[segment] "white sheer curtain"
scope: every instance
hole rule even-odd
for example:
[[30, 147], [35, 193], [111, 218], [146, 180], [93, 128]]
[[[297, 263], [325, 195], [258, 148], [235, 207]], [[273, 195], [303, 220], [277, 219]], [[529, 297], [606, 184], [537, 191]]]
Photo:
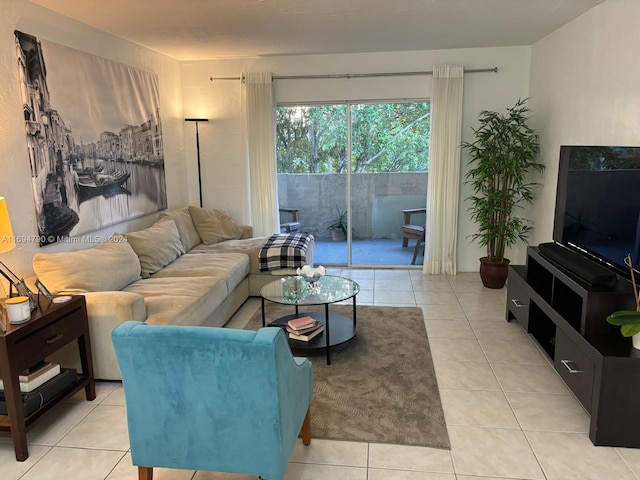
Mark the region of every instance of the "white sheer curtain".
[[255, 236], [270, 235], [279, 231], [279, 227], [277, 215], [277, 176], [275, 156], [275, 110], [272, 86], [272, 74], [268, 72], [243, 73], [243, 86], [242, 91], [244, 126], [246, 138], [246, 151], [249, 169], [251, 220]]
[[425, 239], [425, 253], [423, 274], [457, 274], [457, 232], [459, 197], [460, 155], [464, 67], [456, 65], [439, 65], [434, 68], [431, 99], [430, 150], [427, 197], [427, 215]]

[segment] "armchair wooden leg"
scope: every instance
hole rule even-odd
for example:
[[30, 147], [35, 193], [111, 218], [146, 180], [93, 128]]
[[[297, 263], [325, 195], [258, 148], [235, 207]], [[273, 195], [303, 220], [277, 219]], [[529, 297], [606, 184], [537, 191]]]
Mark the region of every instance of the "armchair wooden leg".
[[310, 406], [306, 414], [301, 430], [302, 439], [304, 445], [309, 445], [311, 442], [311, 421]]
[[153, 467], [143, 467], [139, 466], [138, 469], [138, 480], [153, 480]]

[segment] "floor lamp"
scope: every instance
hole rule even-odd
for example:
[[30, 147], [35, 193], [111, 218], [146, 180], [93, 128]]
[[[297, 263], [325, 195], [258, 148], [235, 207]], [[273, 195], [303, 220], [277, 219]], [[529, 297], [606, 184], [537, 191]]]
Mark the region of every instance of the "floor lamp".
[[199, 204], [201, 208], [203, 206], [202, 195], [201, 170], [200, 155], [199, 137], [198, 122], [208, 122], [210, 119], [202, 118], [185, 118], [185, 122], [195, 122], [196, 130], [196, 137], [197, 159], [198, 180], [199, 192]]

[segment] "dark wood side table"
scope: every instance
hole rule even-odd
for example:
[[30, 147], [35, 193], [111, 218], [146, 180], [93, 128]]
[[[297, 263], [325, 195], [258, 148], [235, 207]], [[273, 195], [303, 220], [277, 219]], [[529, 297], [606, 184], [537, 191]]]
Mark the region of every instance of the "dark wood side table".
[[[5, 396], [8, 415], [0, 415], [0, 431], [5, 435], [9, 433], [12, 438], [17, 461], [25, 461], [28, 457], [26, 431], [29, 426], [53, 406], [84, 388], [87, 400], [94, 400], [96, 396], [86, 306], [84, 296], [74, 296], [66, 303], [50, 303], [43, 299], [39, 308], [33, 312], [30, 320], [21, 324], [7, 324], [5, 333], [0, 333], [0, 375], [4, 383]], [[78, 375], [78, 382], [61, 393], [28, 417], [24, 416], [18, 377], [20, 372], [36, 364], [65, 345], [77, 339], [82, 369], [82, 374]]]

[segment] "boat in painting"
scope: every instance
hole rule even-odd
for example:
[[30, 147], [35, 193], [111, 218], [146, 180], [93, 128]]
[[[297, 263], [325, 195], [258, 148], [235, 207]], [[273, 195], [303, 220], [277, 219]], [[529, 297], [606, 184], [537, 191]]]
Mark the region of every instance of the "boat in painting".
[[81, 191], [88, 193], [96, 194], [105, 192], [114, 187], [121, 187], [130, 178], [130, 173], [119, 170], [112, 170], [106, 173], [96, 172], [89, 175], [78, 174], [78, 185]]

